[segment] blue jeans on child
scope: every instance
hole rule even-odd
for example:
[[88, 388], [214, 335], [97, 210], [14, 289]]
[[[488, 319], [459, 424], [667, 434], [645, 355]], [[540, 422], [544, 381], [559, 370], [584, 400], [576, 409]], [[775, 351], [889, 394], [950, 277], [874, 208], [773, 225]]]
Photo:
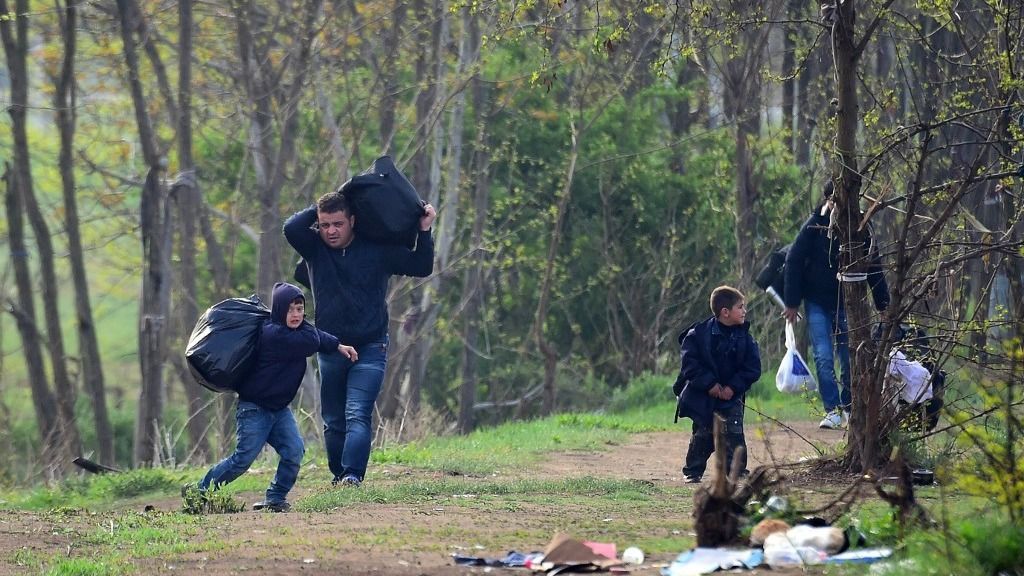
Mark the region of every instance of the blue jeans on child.
[[268, 410], [248, 401], [239, 401], [236, 410], [236, 447], [233, 453], [210, 469], [199, 485], [200, 490], [218, 487], [234, 480], [246, 472], [259, 455], [264, 445], [268, 444], [276, 450], [280, 457], [276, 474], [266, 493], [266, 502], [271, 503], [284, 503], [288, 493], [296, 481], [304, 451], [303, 442], [293, 415], [289, 406], [279, 410]]
[[[837, 311], [827, 309], [811, 301], [804, 301], [818, 382], [819, 391], [826, 413], [833, 411], [838, 407], [848, 411], [851, 402], [850, 379], [850, 357], [848, 339], [848, 328], [845, 309], [841, 308]], [[837, 351], [839, 358], [841, 390], [837, 385], [835, 369], [835, 355]]]
[[337, 352], [323, 353], [318, 355], [321, 379], [321, 411], [324, 423], [324, 436], [329, 468], [336, 479], [352, 477], [362, 481], [366, 472], [372, 438], [372, 417], [376, 398], [380, 391], [387, 362], [388, 339], [356, 347], [358, 354], [358, 361], [354, 363]]

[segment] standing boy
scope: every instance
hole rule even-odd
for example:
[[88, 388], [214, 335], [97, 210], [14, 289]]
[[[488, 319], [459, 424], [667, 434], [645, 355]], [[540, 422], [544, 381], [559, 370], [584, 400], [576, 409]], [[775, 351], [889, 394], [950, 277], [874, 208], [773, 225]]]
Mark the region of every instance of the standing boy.
[[737, 447], [743, 447], [741, 470], [746, 471], [746, 448], [743, 424], [745, 394], [762, 373], [758, 346], [749, 333], [749, 323], [745, 321], [746, 310], [745, 297], [737, 289], [727, 286], [719, 286], [711, 293], [710, 304], [714, 316], [704, 321], [698, 322], [680, 334], [681, 368], [672, 390], [678, 397], [677, 416], [692, 418], [693, 432], [685, 459], [683, 473], [688, 483], [699, 483], [706, 469], [707, 461], [714, 451], [713, 422], [716, 413], [726, 420], [727, 469], [731, 469], [733, 456]]
[[357, 360], [356, 349], [339, 343], [337, 338], [304, 321], [304, 295], [299, 287], [286, 283], [278, 283], [273, 287], [271, 317], [262, 327], [255, 367], [251, 375], [242, 382], [237, 391], [239, 399], [236, 410], [237, 440], [235, 452], [210, 469], [198, 486], [201, 492], [227, 484], [245, 473], [258, 456], [265, 444], [270, 444], [280, 456], [277, 472], [266, 493], [265, 499], [253, 505], [253, 509], [285, 513], [290, 507], [286, 497], [296, 480], [304, 450], [303, 441], [289, 405], [296, 395], [306, 369], [306, 358], [317, 352], [335, 351], [353, 362]]

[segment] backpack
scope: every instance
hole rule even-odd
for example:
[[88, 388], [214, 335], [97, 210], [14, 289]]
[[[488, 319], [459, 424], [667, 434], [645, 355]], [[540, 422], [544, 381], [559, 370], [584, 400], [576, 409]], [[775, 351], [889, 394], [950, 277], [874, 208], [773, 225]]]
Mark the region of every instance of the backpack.
[[370, 168], [342, 184], [337, 191], [348, 199], [352, 213], [356, 218], [355, 228], [358, 235], [379, 243], [403, 245], [412, 248], [417, 238], [419, 219], [425, 214], [423, 202], [413, 186], [397, 168], [390, 156], [381, 156], [375, 160]]
[[788, 244], [772, 251], [767, 257], [765, 263], [754, 279], [754, 282], [757, 286], [766, 291], [770, 288], [778, 295], [780, 299], [784, 298], [785, 278], [785, 261], [792, 244]]
[[230, 298], [213, 305], [200, 316], [190, 336], [185, 353], [185, 357], [191, 373], [199, 384], [215, 392], [230, 392], [236, 390], [238, 385], [254, 367], [262, 326], [270, 317], [270, 311], [256, 294], [246, 298]]

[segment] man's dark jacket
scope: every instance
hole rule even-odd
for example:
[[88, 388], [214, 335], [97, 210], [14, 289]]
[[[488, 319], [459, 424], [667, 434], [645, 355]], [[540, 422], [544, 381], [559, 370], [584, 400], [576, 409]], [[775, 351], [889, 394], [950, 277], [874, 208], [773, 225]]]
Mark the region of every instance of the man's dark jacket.
[[418, 232], [415, 249], [411, 250], [403, 246], [379, 244], [359, 237], [357, 219], [355, 237], [345, 249], [335, 249], [327, 246], [313, 227], [318, 219], [316, 205], [292, 215], [284, 224], [284, 234], [289, 243], [305, 259], [315, 303], [315, 325], [336, 336], [347, 345], [356, 346], [382, 341], [386, 337], [388, 325], [387, 294], [389, 280], [392, 275], [423, 277], [429, 276], [433, 269], [434, 247], [430, 231]]
[[287, 406], [295, 397], [306, 371], [306, 358], [318, 352], [336, 351], [339, 344], [338, 339], [305, 321], [296, 329], [289, 328], [286, 323], [286, 317], [291, 303], [297, 298], [304, 298], [301, 289], [289, 283], [276, 283], [273, 289], [271, 315], [262, 327], [255, 366], [251, 374], [240, 383], [237, 391], [240, 400], [248, 401], [270, 410], [279, 410]]
[[[785, 277], [784, 300], [787, 307], [797, 308], [803, 299], [813, 302], [827, 310], [838, 310], [842, 303], [840, 296], [840, 284], [836, 275], [839, 270], [839, 239], [828, 235], [829, 215], [821, 215], [819, 211], [811, 215], [801, 228], [787, 255], [784, 271]], [[889, 303], [888, 289], [877, 251], [873, 247], [869, 249], [868, 283], [871, 288], [876, 309], [885, 310]]]
[[[749, 332], [749, 322], [733, 327], [723, 327], [715, 317], [696, 323], [680, 334], [681, 367], [672, 391], [678, 396], [677, 417], [688, 417], [701, 426], [711, 426], [713, 412], [725, 410], [742, 401], [746, 393], [761, 376], [761, 362], [758, 346]], [[712, 398], [707, 392], [716, 383], [733, 389], [733, 397], [727, 401]]]

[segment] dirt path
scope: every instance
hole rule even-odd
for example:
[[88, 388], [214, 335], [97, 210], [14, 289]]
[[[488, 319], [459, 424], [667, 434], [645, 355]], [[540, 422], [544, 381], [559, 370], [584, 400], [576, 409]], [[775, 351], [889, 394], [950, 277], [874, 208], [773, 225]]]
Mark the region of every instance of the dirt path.
[[[138, 559], [130, 572], [144, 574], [331, 574], [373, 574], [391, 576], [430, 576], [446, 574], [529, 574], [528, 570], [455, 567], [451, 559], [452, 553], [501, 558], [509, 549], [542, 549], [554, 531], [568, 531], [578, 538], [601, 541], [600, 526], [566, 525], [566, 514], [553, 516], [549, 508], [531, 503], [506, 510], [475, 506], [445, 506], [429, 501], [415, 504], [359, 504], [327, 513], [264, 514], [249, 512], [205, 517], [201, 527], [226, 545], [204, 553], [183, 553], [171, 559]], [[639, 480], [663, 486], [682, 486], [680, 467], [689, 434], [674, 432], [645, 434], [632, 437], [629, 442], [598, 453], [584, 452], [556, 453], [534, 467], [508, 475], [547, 479], [587, 476]], [[89, 545], [85, 538], [110, 522], [104, 515], [71, 518], [60, 524], [45, 515], [17, 512], [0, 512], [0, 574], [39, 573], [25, 561], [34, 557], [46, 558], [56, 554], [87, 555]], [[818, 430], [813, 423], [798, 423], [791, 431], [776, 426], [749, 430], [750, 467], [773, 461], [792, 462], [817, 453], [801, 436], [828, 447], [844, 438], [841, 432]], [[664, 554], [652, 557], [632, 574], [654, 575], [676, 555]], [[177, 499], [154, 503], [158, 511], [177, 509]], [[664, 538], [692, 541], [675, 529], [664, 534]], [[297, 500], [305, 494], [301, 482], [295, 495]], [[203, 541], [203, 534], [189, 538], [189, 542]], [[407, 471], [391, 469], [396, 476], [404, 476]], [[685, 516], [685, 509], [677, 509], [672, 513]], [[420, 471], [408, 471], [413, 478]]]
[[[674, 432], [653, 433], [633, 436], [628, 444], [614, 447], [608, 451], [597, 453], [568, 453], [556, 454], [538, 466], [543, 476], [560, 477], [587, 474], [598, 476], [643, 480], [657, 483], [682, 484], [681, 468], [690, 435], [688, 431], [684, 433]], [[788, 428], [778, 425], [748, 427], [746, 433], [749, 452], [748, 467], [752, 469], [759, 465], [796, 462], [805, 457], [817, 457], [819, 449], [831, 448], [844, 438], [844, 432], [818, 429], [815, 422], [787, 423]]]

